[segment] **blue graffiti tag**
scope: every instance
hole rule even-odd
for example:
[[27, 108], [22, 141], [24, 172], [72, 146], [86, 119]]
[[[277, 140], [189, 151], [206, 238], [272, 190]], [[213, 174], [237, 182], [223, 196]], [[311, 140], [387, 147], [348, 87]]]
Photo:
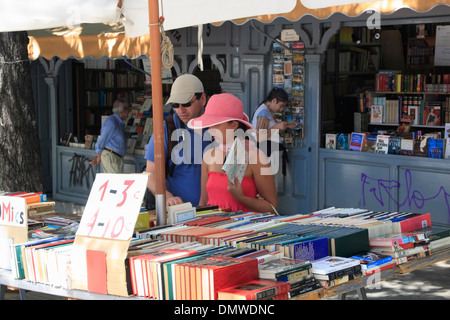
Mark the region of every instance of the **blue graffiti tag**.
[[[427, 198], [418, 190], [412, 190], [412, 179], [410, 169], [405, 169], [405, 182], [403, 186], [399, 181], [393, 180], [377, 179], [369, 177], [363, 173], [361, 174], [362, 190], [362, 207], [365, 207], [366, 201], [366, 192], [368, 192], [368, 196], [371, 194], [381, 206], [384, 206], [385, 202], [391, 200], [401, 209], [405, 207], [409, 209], [413, 207], [420, 209], [423, 208], [426, 202], [437, 199], [442, 194], [444, 197], [447, 207], [448, 214], [450, 215], [450, 194], [446, 192], [445, 188], [441, 186], [435, 195]], [[398, 194], [401, 187], [406, 188], [406, 192], [405, 199], [402, 201], [396, 199], [396, 194]], [[386, 194], [388, 198], [383, 197], [383, 194]]]

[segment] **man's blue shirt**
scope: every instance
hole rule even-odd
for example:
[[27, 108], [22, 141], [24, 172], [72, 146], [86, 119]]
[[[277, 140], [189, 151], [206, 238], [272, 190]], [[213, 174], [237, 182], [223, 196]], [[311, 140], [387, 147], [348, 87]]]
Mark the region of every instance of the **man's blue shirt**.
[[[206, 133], [207, 140], [203, 142], [203, 136], [207, 129], [203, 129], [201, 136], [188, 127], [182, 128], [181, 121], [175, 112], [173, 116], [176, 129], [182, 129], [175, 131], [176, 133], [178, 144], [173, 148], [172, 153], [175, 157], [169, 159], [167, 171], [170, 168], [173, 162], [176, 164], [172, 175], [168, 175], [166, 181], [166, 189], [174, 195], [181, 198], [185, 202], [191, 202], [193, 206], [197, 206], [199, 201], [201, 189], [201, 165], [203, 152], [207, 146], [211, 144], [208, 133]], [[154, 137], [152, 136], [148, 144], [145, 156], [146, 159], [154, 162]], [[167, 159], [168, 154], [168, 139], [166, 122], [164, 122], [164, 137], [165, 159]]]
[[117, 114], [113, 114], [107, 118], [102, 126], [100, 136], [96, 144], [95, 149], [96, 153], [101, 153], [105, 147], [110, 149], [118, 153], [123, 156], [126, 154], [127, 147], [127, 143], [124, 128], [124, 124], [121, 118]]

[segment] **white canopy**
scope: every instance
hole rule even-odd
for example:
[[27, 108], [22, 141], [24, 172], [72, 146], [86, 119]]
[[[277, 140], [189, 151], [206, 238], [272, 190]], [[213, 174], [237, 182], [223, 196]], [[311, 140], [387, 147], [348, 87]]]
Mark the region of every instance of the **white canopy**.
[[[121, 10], [117, 6], [119, 0], [43, 0], [39, 1], [31, 0], [1, 0], [0, 21], [0, 32], [44, 29], [65, 26], [74, 26], [84, 23], [108, 23], [121, 21], [125, 27], [126, 37], [138, 37], [149, 33], [148, 0], [122, 0]], [[224, 2], [220, 0], [161, 0], [160, 11], [160, 16], [164, 16], [164, 29], [168, 30], [248, 17], [267, 14], [279, 14], [292, 11], [297, 4], [297, 0], [228, 0]]]

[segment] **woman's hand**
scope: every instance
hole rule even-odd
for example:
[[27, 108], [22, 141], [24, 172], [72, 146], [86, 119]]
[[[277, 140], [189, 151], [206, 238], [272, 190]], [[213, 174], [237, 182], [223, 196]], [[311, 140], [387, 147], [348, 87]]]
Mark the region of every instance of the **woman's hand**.
[[237, 177], [235, 177], [234, 180], [234, 185], [228, 178], [228, 187], [227, 189], [228, 191], [237, 201], [242, 202], [242, 200], [245, 196], [240, 182], [239, 181]]

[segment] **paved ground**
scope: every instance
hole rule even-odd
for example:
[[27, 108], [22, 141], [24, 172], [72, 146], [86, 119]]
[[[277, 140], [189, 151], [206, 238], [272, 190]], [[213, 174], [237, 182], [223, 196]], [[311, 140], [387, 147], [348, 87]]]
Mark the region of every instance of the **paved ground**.
[[[450, 300], [450, 260], [442, 261], [430, 266], [404, 274], [392, 279], [378, 283], [374, 288], [367, 288], [366, 292], [368, 300]], [[60, 202], [56, 202], [55, 207], [55, 211], [70, 213], [79, 212], [83, 210], [83, 206], [76, 205], [72, 203]], [[27, 292], [26, 296], [28, 300], [67, 300], [67, 298], [33, 292]], [[6, 300], [20, 300], [19, 291], [12, 291], [8, 290], [5, 296]], [[355, 300], [359, 298], [356, 294], [350, 293], [346, 296], [348, 300]], [[326, 300], [336, 300], [338, 297], [333, 297]]]

